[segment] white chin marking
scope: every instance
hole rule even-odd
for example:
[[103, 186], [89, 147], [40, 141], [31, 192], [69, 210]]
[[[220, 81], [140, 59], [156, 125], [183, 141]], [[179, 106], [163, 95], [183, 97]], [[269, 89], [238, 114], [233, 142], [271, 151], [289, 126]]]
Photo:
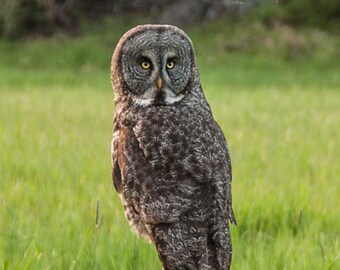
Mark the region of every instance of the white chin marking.
[[181, 100], [184, 96], [183, 94], [179, 94], [181, 95], [173, 96], [166, 96], [165, 101], [166, 104], [172, 104]]
[[[145, 107], [149, 106], [153, 104], [154, 98], [152, 97], [145, 98], [141, 97], [134, 97], [134, 100], [135, 104], [139, 105], [143, 107]], [[165, 104], [170, 105], [175, 103], [183, 99], [184, 95], [182, 94], [175, 96], [166, 96], [164, 100]]]
[[136, 97], [135, 99], [134, 97], [134, 102], [139, 105], [143, 107], [144, 107], [148, 106], [152, 104], [153, 98], [144, 98]]

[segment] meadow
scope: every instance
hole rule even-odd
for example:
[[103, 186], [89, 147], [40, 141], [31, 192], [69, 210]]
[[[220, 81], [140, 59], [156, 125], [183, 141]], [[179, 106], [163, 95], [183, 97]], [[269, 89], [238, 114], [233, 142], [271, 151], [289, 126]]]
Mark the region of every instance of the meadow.
[[[233, 164], [233, 201], [238, 227], [232, 227], [233, 251], [233, 269], [340, 269], [340, 72], [339, 37], [319, 30], [302, 29], [298, 31], [282, 26], [271, 29], [258, 25], [227, 25], [218, 21], [187, 29], [195, 45], [203, 88], [217, 121], [221, 126], [228, 140]], [[52, 38], [33, 37], [13, 42], [0, 40], [0, 269], [162, 269], [153, 246], [132, 234], [124, 217], [122, 207], [111, 180], [110, 145], [112, 128], [113, 100], [109, 71], [111, 55], [118, 39], [134, 22], [121, 20], [86, 26], [82, 37], [74, 39], [58, 34]]]

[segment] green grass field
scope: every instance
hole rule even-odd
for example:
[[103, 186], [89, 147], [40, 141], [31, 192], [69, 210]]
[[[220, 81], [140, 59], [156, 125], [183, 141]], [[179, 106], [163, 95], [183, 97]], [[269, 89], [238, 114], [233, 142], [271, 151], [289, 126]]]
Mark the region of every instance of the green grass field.
[[[257, 30], [261, 35], [274, 41], [274, 47], [263, 47], [244, 26], [231, 26], [221, 32], [224, 27], [219, 24], [188, 29], [196, 48], [202, 84], [215, 116], [225, 133], [230, 147], [233, 165], [233, 192], [234, 208], [239, 226], [231, 228], [234, 250], [232, 269], [340, 269], [340, 67], [339, 54], [334, 48], [339, 45], [339, 39], [325, 33], [303, 30], [301, 35], [294, 33], [291, 42], [279, 37], [281, 30]], [[40, 38], [11, 43], [0, 40], [0, 269], [162, 269], [155, 251], [150, 244], [132, 234], [124, 217], [121, 204], [111, 182], [110, 146], [113, 108], [113, 96], [109, 76], [110, 58], [118, 38], [129, 26], [116, 23], [103, 23], [102, 28], [87, 27], [85, 37], [73, 40], [60, 35], [46, 40]], [[294, 37], [306, 44], [312, 40], [314, 48], [304, 47], [296, 52]], [[237, 46], [251, 43], [247, 48]]]

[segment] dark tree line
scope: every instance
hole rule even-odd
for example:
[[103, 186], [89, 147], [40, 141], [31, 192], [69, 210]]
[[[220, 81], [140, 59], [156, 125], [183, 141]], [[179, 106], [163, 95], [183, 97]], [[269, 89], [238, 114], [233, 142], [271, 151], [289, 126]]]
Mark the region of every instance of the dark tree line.
[[255, 14], [256, 18], [265, 22], [277, 20], [296, 25], [303, 24], [309, 24], [317, 26], [326, 26], [330, 23], [338, 23], [340, 15], [340, 0], [221, 0], [105, 0], [91, 1], [87, 0], [0, 0], [0, 36], [8, 38], [16, 38], [27, 33], [36, 32], [50, 36], [56, 29], [61, 29], [72, 35], [79, 34], [78, 24], [81, 19], [88, 19], [95, 20], [104, 16], [115, 16], [125, 14], [133, 15], [138, 14], [150, 17], [153, 22], [166, 23], [172, 23], [177, 25], [192, 24], [207, 19], [213, 20], [223, 16], [236, 17], [251, 13]]

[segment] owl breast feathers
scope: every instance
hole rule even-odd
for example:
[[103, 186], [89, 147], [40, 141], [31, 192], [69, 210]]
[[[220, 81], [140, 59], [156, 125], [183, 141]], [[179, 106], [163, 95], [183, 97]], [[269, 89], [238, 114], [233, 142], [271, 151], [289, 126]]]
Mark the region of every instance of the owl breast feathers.
[[111, 76], [115, 94], [115, 107], [112, 149], [112, 174], [114, 186], [120, 195], [127, 220], [134, 231], [150, 240], [155, 245], [164, 269], [230, 269], [232, 251], [229, 227], [229, 221], [236, 224], [232, 208], [231, 189], [231, 164], [226, 141], [220, 128], [214, 120], [209, 106], [204, 96], [200, 83], [193, 46], [187, 35], [177, 27], [166, 25], [143, 25], [132, 29], [121, 38], [114, 52], [111, 68]]

